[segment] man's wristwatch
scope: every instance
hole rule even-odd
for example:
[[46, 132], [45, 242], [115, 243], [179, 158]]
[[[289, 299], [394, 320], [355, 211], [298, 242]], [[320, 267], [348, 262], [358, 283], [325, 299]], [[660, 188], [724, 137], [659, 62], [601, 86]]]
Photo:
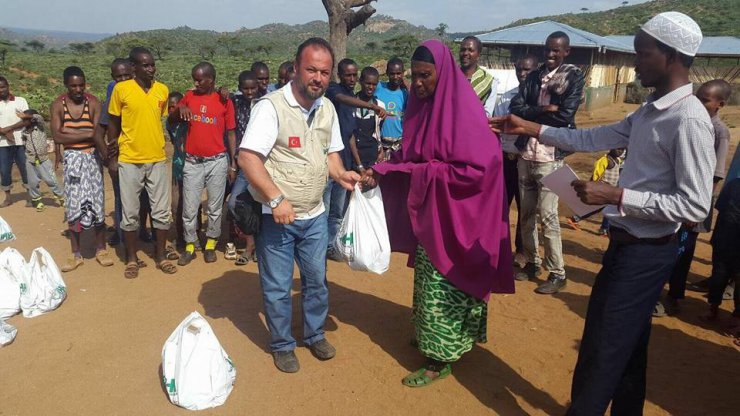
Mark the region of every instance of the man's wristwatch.
[[280, 203], [285, 199], [284, 195], [280, 194], [280, 195], [273, 199], [268, 202], [268, 206], [272, 209], [273, 209], [277, 208]]

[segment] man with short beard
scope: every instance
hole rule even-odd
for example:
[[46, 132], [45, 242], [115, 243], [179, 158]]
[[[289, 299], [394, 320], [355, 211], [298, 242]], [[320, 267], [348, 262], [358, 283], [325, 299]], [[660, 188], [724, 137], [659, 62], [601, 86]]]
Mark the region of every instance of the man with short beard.
[[665, 12], [657, 15], [644, 24], [634, 38], [635, 70], [643, 87], [655, 89], [643, 105], [617, 123], [583, 130], [553, 127], [511, 116], [491, 119], [494, 130], [537, 138], [540, 142], [572, 151], [593, 152], [626, 147], [628, 156], [616, 187], [603, 181], [573, 181], [572, 186], [582, 202], [593, 206], [606, 205], [603, 212], [609, 219], [609, 244], [602, 260], [602, 266], [594, 280], [585, 319], [584, 330], [573, 378], [568, 416], [604, 415], [611, 403], [610, 415], [642, 415], [646, 396], [648, 350], [651, 328], [651, 315], [666, 279], [675, 265], [678, 253], [677, 233], [682, 223], [698, 223], [705, 219], [710, 210], [715, 159], [713, 127], [708, 112], [693, 92], [690, 76], [690, 67], [702, 41], [701, 29], [693, 19], [679, 12]]
[[328, 312], [328, 290], [326, 278], [326, 250], [328, 239], [326, 210], [322, 198], [328, 176], [347, 190], [351, 190], [360, 178], [356, 172], [345, 170], [339, 154], [343, 147], [337, 116], [332, 103], [323, 97], [330, 80], [334, 59], [332, 48], [324, 38], [310, 38], [299, 46], [295, 60], [296, 78], [281, 89], [267, 95], [255, 105], [239, 151], [239, 165], [246, 175], [251, 195], [263, 204], [260, 232], [255, 240], [266, 318], [271, 337], [270, 347], [276, 367], [283, 372], [298, 372], [299, 364], [294, 352], [296, 342], [291, 333], [293, 264], [297, 262], [302, 280], [303, 342], [319, 360], [327, 360], [334, 357], [336, 350], [325, 338], [323, 326]]

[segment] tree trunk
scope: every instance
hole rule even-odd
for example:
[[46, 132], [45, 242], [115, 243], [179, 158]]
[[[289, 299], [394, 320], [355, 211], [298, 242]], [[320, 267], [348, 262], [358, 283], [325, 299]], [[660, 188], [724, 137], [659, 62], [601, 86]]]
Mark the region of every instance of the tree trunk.
[[[338, 62], [346, 57], [346, 50], [347, 38], [353, 29], [365, 23], [368, 18], [377, 11], [368, 4], [375, 0], [321, 0], [324, 6], [328, 17], [330, 33], [329, 41], [334, 51], [335, 57], [335, 67]], [[334, 77], [336, 73], [336, 69], [334, 69], [332, 75]], [[352, 9], [357, 7], [361, 8], [354, 10]]]

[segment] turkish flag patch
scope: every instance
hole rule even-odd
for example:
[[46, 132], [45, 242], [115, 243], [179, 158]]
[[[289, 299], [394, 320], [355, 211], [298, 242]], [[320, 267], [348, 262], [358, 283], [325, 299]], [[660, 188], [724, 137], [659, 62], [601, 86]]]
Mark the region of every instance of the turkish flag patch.
[[300, 137], [296, 136], [292, 136], [288, 138], [288, 144], [289, 148], [300, 148], [301, 146], [301, 144]]

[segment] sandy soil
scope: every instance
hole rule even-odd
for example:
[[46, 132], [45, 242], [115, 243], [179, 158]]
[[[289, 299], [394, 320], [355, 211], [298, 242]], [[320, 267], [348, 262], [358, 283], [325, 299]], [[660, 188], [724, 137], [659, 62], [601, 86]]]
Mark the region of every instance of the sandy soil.
[[[135, 281], [124, 280], [122, 262], [103, 269], [90, 257], [79, 270], [65, 275], [69, 296], [59, 310], [31, 320], [18, 316], [8, 320], [19, 329], [16, 342], [0, 350], [0, 415], [172, 415], [188, 413], [170, 404], [160, 382], [161, 346], [178, 323], [193, 309], [205, 315], [237, 367], [237, 382], [226, 405], [201, 414], [319, 415], [478, 414], [522, 415], [563, 414], [569, 399], [569, 389], [591, 285], [608, 240], [595, 234], [600, 218], [586, 221], [580, 233], [563, 226], [563, 243], [569, 283], [566, 290], [554, 296], [534, 295], [535, 282], [517, 283], [516, 295], [494, 296], [489, 306], [489, 343], [475, 346], [454, 368], [453, 376], [425, 389], [410, 389], [401, 385], [400, 380], [424, 361], [408, 343], [412, 328], [409, 322], [413, 272], [405, 267], [405, 256], [394, 255], [391, 270], [382, 276], [356, 272], [341, 264], [329, 262], [331, 305], [326, 337], [339, 349], [336, 359], [319, 363], [305, 347], [296, 349], [302, 368], [298, 374], [286, 375], [275, 369], [266, 348], [268, 342], [256, 265], [237, 267], [222, 259], [206, 267], [201, 257], [172, 277], [156, 271], [149, 255], [141, 256], [150, 264]], [[706, 302], [699, 294], [689, 292], [680, 316], [654, 319], [650, 356], [646, 415], [735, 415], [740, 405], [737, 382], [740, 371], [739, 353], [721, 333], [721, 325], [706, 326], [696, 318], [706, 310]], [[70, 251], [67, 240], [60, 236], [63, 209], [52, 206], [43, 214], [24, 207], [18, 186], [15, 204], [0, 211], [19, 237], [10, 244], [28, 256], [32, 249], [43, 244], [61, 264]], [[618, 105], [589, 114], [580, 114], [581, 127], [620, 119], [635, 106]], [[706, 234], [700, 240], [690, 278], [693, 282], [710, 274], [710, 250]], [[740, 108], [731, 108], [724, 112], [736, 140], [740, 135]], [[591, 169], [593, 155], [570, 156], [569, 163], [585, 173]], [[300, 338], [300, 314], [295, 313], [294, 332]], [[86, 237], [86, 256], [92, 257], [92, 238]], [[106, 193], [108, 210], [112, 205], [112, 192]], [[300, 303], [299, 291], [293, 292], [296, 305]], [[728, 302], [722, 317], [727, 319]], [[152, 246], [142, 245], [147, 254]]]

